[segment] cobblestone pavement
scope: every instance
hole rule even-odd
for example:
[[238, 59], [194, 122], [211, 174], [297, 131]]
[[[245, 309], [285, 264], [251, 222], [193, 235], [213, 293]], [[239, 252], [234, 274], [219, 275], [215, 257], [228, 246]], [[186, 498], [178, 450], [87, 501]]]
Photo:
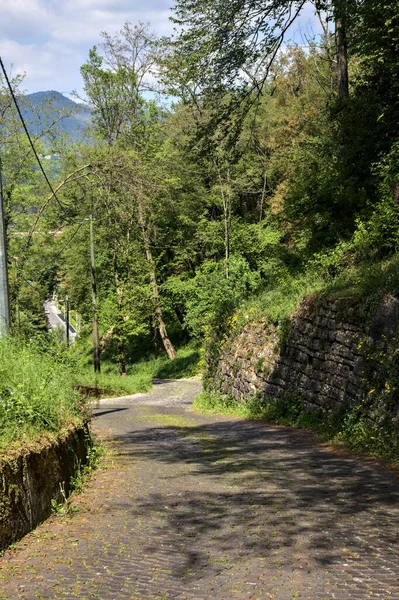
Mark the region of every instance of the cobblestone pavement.
[[399, 600], [399, 480], [396, 475], [365, 461], [344, 457], [312, 442], [311, 435], [255, 422], [191, 413], [190, 402], [199, 389], [197, 381], [158, 382], [149, 394], [98, 403], [95, 409], [94, 428], [108, 438], [111, 457], [74, 501], [77, 511], [68, 516], [54, 516], [0, 559], [0, 599], [95, 599], [222, 600], [360, 599], [373, 598]]

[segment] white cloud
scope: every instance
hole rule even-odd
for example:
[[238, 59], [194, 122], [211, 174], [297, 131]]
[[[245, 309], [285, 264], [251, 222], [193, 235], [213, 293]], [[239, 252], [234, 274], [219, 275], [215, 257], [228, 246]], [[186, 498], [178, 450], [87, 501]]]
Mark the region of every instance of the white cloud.
[[11, 16], [18, 20], [22, 19], [27, 16], [35, 19], [39, 18], [43, 18], [47, 15], [48, 9], [44, 3], [39, 0], [12, 0], [12, 2], [7, 3], [2, 6], [2, 17], [7, 16]]
[[49, 11], [37, 0], [15, 0], [4, 4], [1, 11], [0, 30], [0, 39], [7, 39], [29, 44], [47, 36], [46, 25], [49, 20]]
[[127, 21], [133, 24], [140, 22], [144, 23], [151, 22], [151, 29], [160, 35], [164, 35], [170, 32], [171, 26], [168, 20], [169, 12], [167, 11], [155, 14], [151, 12], [139, 12], [132, 14], [125, 14], [121, 20], [120, 15], [110, 14], [99, 11], [94, 11], [91, 15], [91, 19], [84, 22], [72, 20], [63, 21], [57, 24], [52, 33], [52, 38], [60, 42], [66, 43], [71, 47], [80, 47], [88, 49], [94, 44], [102, 41], [100, 34], [103, 31], [113, 34], [120, 30]]
[[[51, 89], [67, 92], [81, 88], [80, 67], [87, 59], [89, 50], [94, 44], [102, 43], [100, 32], [104, 31], [113, 34], [120, 30], [127, 21], [133, 24], [140, 22], [151, 22], [151, 29], [159, 35], [169, 35], [174, 27], [168, 19], [173, 0], [8, 0], [4, 0], [0, 24], [0, 53], [6, 65], [14, 64], [13, 72], [19, 74], [26, 72], [24, 87], [30, 92]], [[291, 35], [297, 43], [301, 43], [300, 37], [309, 20], [318, 28], [312, 8], [309, 4], [300, 19], [292, 28]]]
[[27, 74], [23, 85], [30, 92], [49, 89], [55, 89], [68, 92], [81, 86], [79, 67], [87, 60], [89, 49], [95, 44], [101, 43], [100, 31], [106, 31], [113, 34], [120, 30], [127, 20], [133, 24], [140, 22], [150, 22], [152, 29], [160, 35], [165, 35], [171, 31], [171, 25], [168, 20], [170, 7], [172, 0], [10, 0], [2, 6], [2, 14], [0, 24], [0, 54], [7, 67], [13, 63], [13, 74]]

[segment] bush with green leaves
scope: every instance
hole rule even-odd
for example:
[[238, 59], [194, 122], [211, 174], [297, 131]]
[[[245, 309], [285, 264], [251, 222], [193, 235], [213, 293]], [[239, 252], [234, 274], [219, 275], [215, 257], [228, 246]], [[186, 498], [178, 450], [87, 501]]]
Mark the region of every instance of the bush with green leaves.
[[399, 209], [391, 197], [380, 202], [368, 221], [360, 220], [357, 221], [357, 228], [354, 234], [354, 248], [359, 259], [364, 262], [372, 260], [376, 260], [390, 256], [399, 248]]
[[198, 268], [194, 277], [185, 281], [178, 278], [169, 281], [169, 292], [184, 303], [185, 309], [185, 325], [194, 336], [198, 337], [202, 335], [205, 326], [217, 325], [224, 322], [227, 316], [231, 314], [240, 304], [243, 300], [253, 294], [260, 287], [260, 277], [258, 271], [252, 271], [244, 257], [231, 257], [229, 261], [229, 278], [226, 277], [226, 266], [224, 261], [206, 261]]

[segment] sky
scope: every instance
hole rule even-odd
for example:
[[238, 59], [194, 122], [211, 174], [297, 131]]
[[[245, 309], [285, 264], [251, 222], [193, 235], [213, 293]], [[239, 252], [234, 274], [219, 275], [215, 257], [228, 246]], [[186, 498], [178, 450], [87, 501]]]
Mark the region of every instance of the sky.
[[[113, 34], [120, 30], [127, 21], [133, 25], [139, 22], [150, 23], [153, 31], [159, 35], [172, 34], [173, 26], [169, 19], [173, 0], [0, 0], [1, 6], [0, 35], [0, 54], [7, 70], [13, 74], [26, 74], [21, 89], [29, 93], [48, 90], [56, 90], [68, 96], [74, 89], [81, 95], [82, 86], [79, 68], [87, 59], [89, 51], [95, 44], [101, 43], [100, 33], [104, 31]], [[311, 7], [307, 6], [300, 22], [296, 24], [291, 35], [300, 44], [305, 31], [308, 35], [319, 29]]]

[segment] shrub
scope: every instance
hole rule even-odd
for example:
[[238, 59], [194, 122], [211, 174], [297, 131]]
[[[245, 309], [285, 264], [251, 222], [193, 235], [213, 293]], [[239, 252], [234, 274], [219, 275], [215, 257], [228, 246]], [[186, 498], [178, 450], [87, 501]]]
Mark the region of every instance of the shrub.
[[226, 279], [224, 261], [205, 261], [197, 271], [194, 278], [186, 281], [171, 278], [168, 285], [169, 292], [177, 298], [181, 298], [185, 306], [185, 325], [192, 334], [197, 337], [202, 336], [205, 326], [212, 327], [219, 325], [239, 306], [242, 301], [257, 290], [260, 284], [260, 276], [256, 271], [252, 271], [244, 258], [231, 256], [229, 263], [229, 278]]

